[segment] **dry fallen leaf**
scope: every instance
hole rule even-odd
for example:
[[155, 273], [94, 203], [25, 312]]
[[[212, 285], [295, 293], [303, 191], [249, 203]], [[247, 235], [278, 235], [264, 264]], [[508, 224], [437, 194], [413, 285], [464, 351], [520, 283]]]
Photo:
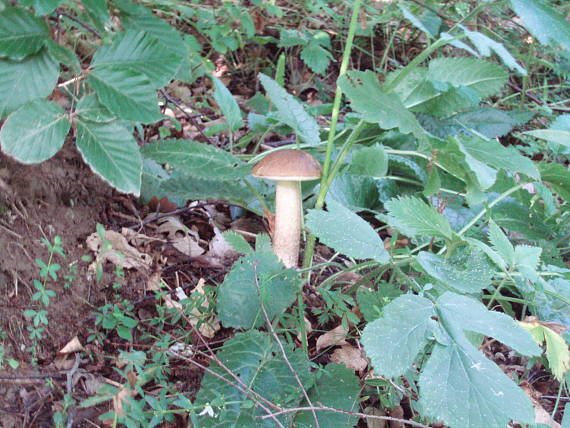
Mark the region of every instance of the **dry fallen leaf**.
[[340, 363], [344, 364], [347, 368], [356, 371], [361, 371], [365, 369], [368, 365], [368, 361], [363, 355], [361, 350], [353, 346], [349, 345], [345, 345], [340, 348], [336, 349], [331, 356], [331, 360], [336, 363]]
[[58, 353], [61, 354], [68, 354], [80, 351], [83, 351], [84, 349], [77, 336], [76, 336], [68, 342]]
[[139, 252], [136, 248], [129, 244], [125, 236], [115, 231], [107, 230], [105, 233], [105, 240], [110, 242], [111, 246], [110, 250], [102, 250], [101, 240], [97, 232], [92, 234], [87, 238], [86, 243], [89, 249], [93, 251], [96, 255], [96, 259], [99, 264], [108, 261], [115, 265], [120, 266], [126, 269], [135, 269], [145, 271], [149, 269], [152, 263], [152, 258], [147, 254]]
[[322, 335], [317, 339], [316, 346], [317, 352], [324, 348], [335, 346], [340, 346], [348, 344], [345, 339], [347, 332], [345, 328], [341, 324], [332, 330], [327, 332]]
[[527, 395], [531, 399], [535, 414], [535, 424], [544, 424], [549, 426], [553, 428], [560, 428], [560, 424], [553, 420], [550, 415], [542, 406], [539, 401], [540, 396], [541, 394], [530, 386], [526, 384], [520, 385]]
[[198, 244], [199, 238], [198, 233], [193, 231], [184, 225], [178, 217], [174, 216], [171, 216], [160, 220], [156, 222], [159, 224], [157, 231], [165, 236], [170, 243], [179, 251], [191, 257], [195, 257], [203, 254], [206, 251]]

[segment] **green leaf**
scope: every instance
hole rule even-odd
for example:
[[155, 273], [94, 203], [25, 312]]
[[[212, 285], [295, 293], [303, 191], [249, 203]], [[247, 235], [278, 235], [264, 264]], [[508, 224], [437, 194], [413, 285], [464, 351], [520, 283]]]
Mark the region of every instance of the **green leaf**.
[[371, 289], [364, 287], [359, 287], [357, 291], [357, 296], [358, 306], [363, 315], [366, 322], [371, 322], [381, 317], [385, 306], [404, 293], [397, 285], [381, 282], [376, 290]]
[[271, 321], [283, 312], [293, 303], [298, 289], [299, 279], [298, 273], [292, 269], [286, 270], [271, 250], [256, 249], [255, 253], [243, 257], [237, 261], [218, 288], [217, 312], [222, 323], [225, 327], [242, 328], [248, 329], [265, 325], [266, 321], [261, 310], [262, 304]]
[[495, 94], [501, 90], [507, 82], [508, 74], [504, 69], [490, 62], [472, 58], [460, 57], [446, 57], [433, 60], [429, 63], [427, 78], [430, 80], [448, 83], [456, 87], [466, 87], [477, 92], [480, 97], [484, 98]]
[[82, 120], [76, 120], [76, 140], [77, 146], [83, 158], [91, 168], [95, 172], [106, 181], [119, 190], [126, 193], [131, 193], [138, 196], [140, 191], [141, 182], [142, 160], [138, 146], [131, 133], [123, 126], [116, 122], [104, 123], [99, 123]]
[[246, 255], [254, 254], [254, 250], [244, 237], [240, 234], [232, 230], [229, 230], [222, 233], [223, 236], [227, 243], [231, 246], [233, 250], [237, 252]]
[[[188, 55], [188, 47], [179, 31], [167, 21], [159, 18], [148, 9], [144, 7], [130, 13], [126, 13], [122, 15], [122, 22], [127, 30], [127, 32], [143, 32], [147, 33], [157, 40], [163, 48], [175, 53], [179, 58]], [[170, 63], [168, 67], [173, 66]]]
[[352, 157], [350, 161], [349, 172], [350, 174], [367, 176], [375, 178], [381, 178], [385, 176], [388, 170], [388, 158], [385, 153], [383, 146], [379, 144], [367, 147], [362, 147], [355, 149], [352, 153]]
[[570, 148], [570, 131], [565, 130], [545, 129], [542, 130], [537, 130], [525, 132], [524, 134], [528, 135], [545, 140], [551, 143], [563, 145]]
[[44, 49], [37, 54], [30, 56], [19, 62], [5, 59], [0, 59], [0, 119], [24, 104], [35, 99], [48, 96], [53, 90], [57, 82], [59, 75], [59, 69], [58, 65]]
[[[277, 343], [273, 342], [269, 334], [254, 330], [243, 333], [237, 333], [223, 345], [216, 357], [224, 364], [223, 370], [218, 364], [211, 364], [210, 368], [214, 373], [206, 373], [203, 378], [194, 405], [199, 407], [210, 405], [215, 413], [215, 417], [209, 415], [205, 412], [196, 416], [200, 427], [277, 427], [272, 419], [260, 419], [266, 412], [251, 402], [246, 394], [235, 385], [244, 385], [271, 402], [278, 403], [283, 406], [296, 406], [301, 401], [302, 392]], [[290, 346], [285, 345], [286, 356], [295, 373], [307, 389], [311, 386], [312, 376], [307, 358], [301, 350], [293, 351]], [[291, 426], [292, 415], [278, 417], [284, 426]], [[239, 384], [233, 376], [238, 376]]]
[[380, 263], [387, 263], [389, 260], [389, 255], [384, 248], [384, 245], [377, 232], [363, 219], [339, 203], [330, 199], [327, 203], [327, 211], [317, 210], [310, 210], [306, 219], [306, 225], [317, 238], [323, 243], [337, 251], [350, 257], [358, 259], [372, 259]]
[[525, 278], [533, 282], [537, 282], [540, 280], [537, 268], [540, 261], [540, 257], [542, 252], [542, 248], [526, 245], [517, 245], [514, 249], [514, 259], [517, 270], [522, 273]]
[[350, 174], [339, 174], [334, 180], [327, 194], [326, 201], [334, 200], [349, 208], [354, 211], [360, 211], [366, 209], [375, 209], [378, 205], [378, 191], [375, 180], [369, 177]]
[[56, 43], [50, 39], [47, 39], [46, 43], [46, 47], [51, 57], [60, 63], [66, 66], [75, 73], [79, 73], [81, 70], [81, 66], [75, 52], [68, 48]]
[[163, 181], [160, 186], [161, 196], [165, 196], [172, 197], [183, 200], [224, 199], [242, 204], [246, 201], [251, 200], [255, 197], [248, 188], [243, 185], [240, 181], [232, 182], [230, 181], [210, 180], [174, 173], [171, 177]]
[[559, 382], [563, 381], [564, 376], [570, 369], [570, 352], [567, 344], [560, 333], [551, 328], [548, 324], [542, 323], [537, 320], [525, 322], [519, 322], [519, 325], [530, 333], [537, 344], [541, 345], [546, 342], [546, 355], [551, 371]]
[[520, 66], [510, 52], [505, 48], [503, 44], [496, 41], [479, 32], [475, 31], [464, 30], [466, 35], [475, 46], [481, 55], [487, 57], [491, 56], [492, 52], [496, 53], [502, 61], [509, 69], [518, 71], [522, 75], [527, 75], [526, 70]]
[[91, 93], [84, 96], [80, 99], [76, 106], [75, 113], [79, 115], [84, 119], [95, 122], [110, 122], [116, 119], [116, 116], [111, 113], [99, 100], [95, 94]]
[[540, 355], [541, 351], [528, 334], [517, 325], [510, 317], [501, 313], [488, 311], [479, 301], [452, 293], [446, 293], [439, 298], [435, 307], [440, 326], [448, 337], [449, 343], [443, 343], [439, 340], [421, 374], [419, 383], [420, 391], [420, 403], [426, 416], [442, 421], [451, 426], [470, 428], [482, 427], [495, 428], [504, 428], [511, 419], [524, 423], [532, 423], [534, 419], [533, 409], [526, 394], [519, 388], [494, 364], [485, 358], [471, 343], [463, 331], [470, 331], [495, 338], [524, 355], [531, 356]]
[[169, 83], [174, 77], [180, 65], [182, 58], [179, 54], [167, 48], [158, 40], [147, 33], [136, 31], [128, 31], [117, 35], [111, 45], [106, 45], [99, 48], [93, 57], [92, 66], [97, 70], [102, 68], [119, 66], [121, 70], [129, 69], [135, 72], [144, 74], [149, 80], [151, 85], [154, 89], [159, 88]]
[[434, 314], [434, 306], [428, 299], [418, 296], [409, 294], [398, 297], [384, 308], [383, 316], [367, 325], [364, 329], [361, 340], [367, 355], [370, 359], [377, 374], [389, 377], [396, 377], [402, 375], [413, 363], [419, 353], [427, 343], [427, 338], [433, 327], [431, 318]]
[[144, 156], [161, 163], [167, 163], [172, 167], [176, 169], [178, 173], [204, 179], [228, 181], [234, 180], [238, 180], [247, 176], [250, 172], [250, 167], [239, 159], [230, 153], [210, 145], [189, 140], [175, 139], [167, 139], [158, 141], [144, 146], [141, 151]]
[[475, 110], [458, 114], [452, 117], [450, 122], [457, 127], [457, 125], [466, 130], [472, 130], [490, 139], [506, 135], [519, 123], [504, 111], [486, 107], [482, 107]]
[[[355, 412], [358, 411], [359, 405], [358, 399], [360, 390], [359, 379], [355, 376], [354, 371], [347, 368], [343, 365], [335, 364], [329, 364], [319, 371], [315, 386], [308, 393], [312, 404], [318, 403], [321, 405], [336, 409]], [[333, 412], [318, 411], [316, 414], [320, 427], [354, 427], [358, 419], [355, 416]], [[293, 426], [301, 428], [311, 428], [315, 426], [313, 413], [309, 411], [303, 411], [296, 414]], [[305, 401], [302, 405], [309, 405]]]
[[20, 3], [27, 6], [33, 6], [37, 16], [43, 16], [48, 14], [54, 11], [56, 7], [57, 7], [64, 1], [62, 0], [20, 0]]
[[542, 179], [553, 191], [557, 193], [567, 201], [570, 201], [570, 172], [567, 167], [561, 164], [553, 162], [540, 162], [538, 165]]
[[531, 160], [523, 155], [517, 150], [513, 146], [505, 147], [495, 140], [486, 140], [482, 138], [462, 136], [464, 137], [455, 137], [455, 140], [463, 153], [485, 164], [498, 169], [503, 169], [512, 173], [521, 173], [540, 181], [540, 174], [537, 168]]
[[463, 250], [456, 250], [452, 257], [447, 258], [428, 252], [423, 251], [418, 254], [417, 261], [425, 270], [430, 275], [440, 281], [448, 287], [464, 293], [476, 293], [489, 286], [494, 275], [494, 270], [488, 261], [487, 257], [480, 249], [473, 247], [468, 247]]
[[403, 133], [411, 133], [420, 138], [424, 138], [424, 132], [419, 123], [411, 112], [407, 110], [400, 100], [392, 94], [385, 92], [380, 85], [376, 74], [370, 71], [364, 72], [353, 71], [340, 78], [338, 84], [349, 99], [354, 110], [362, 114], [365, 120], [372, 123], [377, 123], [382, 129], [390, 129], [397, 128]]
[[244, 126], [242, 114], [238, 104], [232, 94], [220, 80], [214, 76], [210, 76], [214, 83], [214, 98], [219, 106], [225, 119], [229, 125], [230, 131], [235, 132]]
[[404, 234], [411, 237], [419, 235], [430, 237], [441, 237], [449, 240], [453, 238], [453, 233], [447, 219], [433, 208], [422, 200], [415, 197], [405, 196], [392, 199], [384, 204], [389, 213], [384, 218], [393, 227], [397, 229]]
[[30, 55], [37, 53], [44, 45], [46, 40], [49, 36], [49, 31], [47, 26], [43, 20], [33, 16], [25, 10], [20, 8], [10, 7], [0, 12], [0, 57], [7, 57], [14, 60], [21, 60]]
[[497, 252], [507, 265], [513, 266], [515, 262], [515, 250], [508, 238], [494, 221], [490, 220], [489, 225], [489, 240], [496, 252]]
[[561, 46], [568, 51], [570, 50], [570, 24], [566, 21], [565, 17], [556, 11], [545, 2], [541, 0], [511, 0], [512, 7], [516, 14], [520, 16], [525, 27], [543, 44], [549, 44], [553, 46]]
[[314, 118], [309, 115], [304, 109], [302, 105], [289, 94], [271, 78], [265, 75], [260, 73], [259, 78], [269, 97], [277, 109], [279, 118], [282, 122], [291, 127], [298, 136], [308, 144], [313, 145], [320, 143], [319, 126]]
[[19, 161], [26, 164], [37, 163], [47, 160], [57, 153], [63, 145], [71, 125], [66, 112], [57, 104], [44, 100], [36, 100], [26, 104], [8, 117], [0, 131], [0, 143], [2, 151]]
[[117, 66], [98, 68], [89, 74], [88, 80], [102, 103], [112, 112], [121, 118], [132, 121], [147, 123], [152, 123], [162, 119], [164, 117], [159, 113], [157, 96], [147, 77], [139, 72]]
[[331, 61], [332, 55], [328, 50], [321, 46], [318, 42], [311, 40], [307, 45], [302, 48], [300, 56], [304, 63], [315, 73], [322, 75], [324, 75]]
[[417, 28], [432, 38], [436, 37], [439, 32], [441, 24], [441, 19], [431, 11], [426, 11], [430, 14], [418, 17], [411, 13], [406, 7], [399, 3], [398, 5], [402, 12], [404, 17], [408, 20]]

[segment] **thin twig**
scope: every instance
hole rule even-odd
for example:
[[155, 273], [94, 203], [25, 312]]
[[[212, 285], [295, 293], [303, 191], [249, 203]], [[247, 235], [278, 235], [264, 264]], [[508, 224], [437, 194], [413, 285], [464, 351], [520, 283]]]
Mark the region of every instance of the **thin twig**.
[[159, 91], [162, 97], [168, 102], [172, 104], [179, 110], [180, 110], [189, 121], [199, 132], [203, 138], [211, 144], [215, 145], [213, 140], [204, 133], [203, 127], [199, 125], [195, 119], [195, 116], [188, 113], [180, 104], [180, 103], [167, 93], [164, 89], [160, 89]]
[[[262, 301], [261, 291], [257, 275], [256, 265], [253, 265], [254, 275], [254, 279], [257, 289], [259, 295], [260, 303], [260, 307], [262, 311], [267, 325], [271, 333], [278, 345], [281, 351], [283, 358], [289, 369], [293, 375], [310, 407], [314, 407], [308, 395], [304, 386], [295, 370], [291, 364], [286, 354], [284, 347], [274, 329], [270, 319], [266, 311]], [[312, 412], [315, 423], [316, 428], [320, 428], [320, 427], [316, 413], [313, 409]]]
[[302, 411], [327, 411], [335, 413], [345, 414], [362, 418], [384, 420], [393, 421], [409, 425], [420, 428], [430, 428], [429, 426], [413, 421], [397, 418], [386, 416], [370, 415], [365, 413], [357, 412], [350, 411], [323, 406], [312, 407], [306, 406], [308, 407], [298, 407], [285, 409], [281, 411], [273, 413], [272, 415], [266, 415], [259, 418], [266, 419], [272, 416], [275, 416]]
[[196, 204], [191, 206], [179, 208], [166, 213], [162, 213], [150, 218], [144, 220], [138, 224], [128, 227], [132, 229], [143, 226], [161, 219], [175, 215], [182, 214], [191, 211], [195, 209], [200, 208], [207, 206], [221, 204], [232, 206], [241, 207], [240, 205], [229, 202], [225, 200], [213, 200], [205, 202]]
[[87, 24], [81, 21], [81, 20], [65, 11], [60, 8], [59, 8], [55, 10], [57, 14], [68, 18], [76, 23], [80, 25], [87, 30], [100, 39], [102, 38], [101, 36], [94, 28]]
[[[250, 388], [246, 386], [245, 388], [230, 381], [221, 375], [215, 372], [208, 367], [205, 366], [192, 359], [179, 354], [173, 351], [168, 351], [168, 353], [201, 369], [215, 377], [227, 383], [231, 386], [235, 388], [247, 396], [253, 401], [267, 413], [267, 418], [273, 419], [276, 424], [281, 428], [285, 428], [283, 424], [277, 419], [277, 416], [270, 416], [273, 414], [271, 410], [260, 402], [254, 397], [255, 392]], [[208, 356], [210, 359], [215, 357]]]

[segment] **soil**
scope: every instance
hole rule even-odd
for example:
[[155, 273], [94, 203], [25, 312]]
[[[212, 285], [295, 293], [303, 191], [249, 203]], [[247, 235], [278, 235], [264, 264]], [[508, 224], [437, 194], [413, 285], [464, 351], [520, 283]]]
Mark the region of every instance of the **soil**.
[[[104, 294], [87, 271], [88, 263], [81, 262], [81, 257], [89, 253], [85, 243], [86, 237], [95, 231], [96, 224], [103, 221], [105, 209], [114, 195], [113, 190], [85, 165], [74, 148], [67, 146], [51, 159], [38, 165], [22, 165], [0, 154], [0, 323], [5, 358], [13, 358], [20, 363], [18, 370], [6, 370], [7, 365], [5, 360], [0, 380], [1, 424], [4, 428], [28, 426], [53, 426], [50, 421], [52, 410], [42, 404], [51, 405], [51, 389], [42, 386], [47, 379], [25, 379], [30, 373], [40, 371], [58, 371], [54, 361], [58, 351], [77, 335], [84, 344], [88, 326], [94, 323], [88, 319], [92, 311], [104, 298]], [[49, 324], [38, 347], [38, 370], [32, 368], [28, 327], [32, 322], [23, 315], [26, 309], [41, 310], [41, 304], [32, 300], [34, 279], [39, 279], [39, 268], [35, 260], [48, 261], [48, 251], [41, 239], [53, 242], [55, 236], [61, 237], [66, 258], [56, 260], [62, 267], [57, 281], [50, 280], [47, 287], [55, 292], [57, 297], [51, 299], [48, 310]]]

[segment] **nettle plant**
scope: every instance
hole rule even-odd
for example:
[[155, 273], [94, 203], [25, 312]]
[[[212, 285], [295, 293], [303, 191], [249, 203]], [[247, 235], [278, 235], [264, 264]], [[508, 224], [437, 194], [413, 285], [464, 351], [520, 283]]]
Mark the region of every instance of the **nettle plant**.
[[[500, 341], [533, 364], [541, 356], [547, 328], [539, 323], [514, 321], [530, 313], [541, 321], [570, 325], [570, 273], [564, 259], [570, 226], [570, 179], [563, 148], [570, 146], [568, 116], [559, 116], [549, 129], [531, 131], [520, 137], [540, 139], [544, 156], [530, 159], [515, 145], [504, 145], [498, 140], [529, 121], [537, 112], [499, 109], [489, 101], [499, 99], [511, 73], [523, 78], [528, 72], [500, 42], [466, 25], [490, 4], [482, 3], [448, 29], [437, 16], [401, 6], [396, 13], [424, 34], [428, 46], [406, 65], [392, 72], [347, 70], [361, 6], [358, 0], [354, 4], [339, 77], [328, 130], [323, 129], [312, 114], [324, 109], [309, 109], [282, 87], [282, 70], [277, 70], [275, 80], [264, 74], [258, 77], [267, 97], [257, 94], [247, 119], [248, 142], [271, 131], [297, 136], [297, 147], [310, 152], [324, 164], [319, 186], [302, 188], [315, 196], [314, 206], [306, 216], [305, 272], [310, 272], [316, 239], [342, 256], [352, 271], [365, 271], [372, 286], [357, 285], [356, 299], [335, 299], [327, 288], [331, 309], [359, 304], [364, 320], [336, 315], [362, 329], [361, 341], [375, 375], [403, 383], [416, 393], [409, 397], [411, 408], [422, 422], [439, 420], [454, 428], [503, 428], [512, 420], [527, 424], [535, 423], [532, 403], [517, 383], [478, 350], [485, 336]], [[120, 191], [182, 202], [189, 199], [224, 198], [256, 211], [268, 192], [265, 184], [251, 177], [251, 165], [259, 160], [258, 155], [246, 162], [231, 152], [193, 141], [165, 139], [138, 147], [132, 132], [161, 119], [156, 91], [175, 78], [189, 79], [193, 61], [201, 62], [194, 43], [145, 7], [124, 0], [109, 2], [121, 24], [121, 31], [103, 3], [83, 1], [83, 9], [68, 1], [26, 2], [0, 11], [0, 117], [7, 118], [0, 132], [1, 150], [24, 163], [40, 162], [56, 154], [72, 127], [77, 148], [92, 169]], [[309, 361], [301, 271], [284, 267], [273, 253], [268, 237], [259, 235], [254, 249], [236, 233], [224, 237], [242, 256], [217, 288], [216, 311], [223, 326], [240, 330], [218, 350], [193, 403], [181, 394], [169, 401], [129, 395], [129, 405], [135, 413], [115, 416], [131, 424], [156, 422], [172, 406], [189, 413], [195, 426], [354, 426], [362, 387], [353, 371], [337, 364], [319, 366]], [[557, 57], [568, 57], [570, 26], [563, 17], [542, 2], [511, 0], [509, 4], [529, 31]], [[54, 9], [61, 4], [72, 7], [101, 39], [81, 61], [75, 52], [49, 37], [58, 24], [34, 15], [25, 5], [32, 4], [36, 15], [67, 17]], [[318, 74], [327, 68], [330, 39], [317, 32], [283, 30], [282, 47], [301, 47], [308, 66]], [[244, 127], [243, 113], [229, 90], [213, 77], [214, 97], [226, 122], [229, 135]], [[544, 363], [561, 382], [568, 368], [567, 337], [549, 333]], [[272, 325], [291, 318], [286, 312], [295, 302], [301, 349], [278, 334]], [[208, 12], [172, 2], [169, 6], [182, 16], [216, 17]], [[100, 320], [115, 329], [122, 322], [124, 337], [131, 337], [132, 322], [117, 321], [120, 310], [110, 305], [113, 321]], [[46, 99], [56, 85], [69, 101], [64, 107]], [[360, 211], [390, 232], [390, 248]], [[239, 36], [216, 50], [238, 49], [242, 40]], [[147, 382], [152, 375], [137, 365]], [[246, 19], [244, 35], [253, 35]], [[187, 358], [171, 350], [168, 357]], [[377, 385], [376, 378], [368, 379], [366, 386]], [[235, 17], [244, 11], [233, 6]]]

